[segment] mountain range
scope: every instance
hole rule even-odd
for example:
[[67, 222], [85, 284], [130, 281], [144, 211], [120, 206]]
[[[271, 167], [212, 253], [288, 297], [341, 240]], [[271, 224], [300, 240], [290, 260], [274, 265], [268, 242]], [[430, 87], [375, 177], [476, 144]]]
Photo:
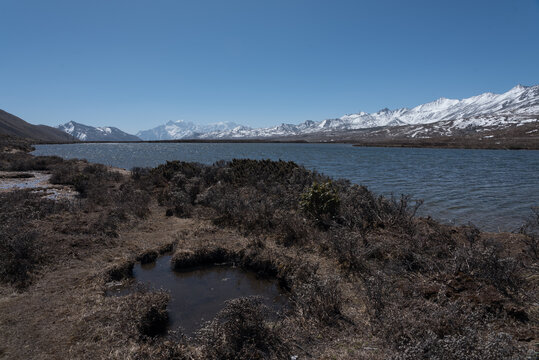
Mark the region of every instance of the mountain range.
[[389, 134], [395, 131], [391, 128], [406, 130], [399, 132], [400, 136], [417, 137], [442, 136], [449, 136], [464, 129], [494, 128], [498, 129], [538, 121], [539, 111], [539, 85], [528, 87], [518, 85], [503, 94], [486, 93], [461, 100], [443, 98], [411, 108], [402, 108], [394, 110], [384, 109], [371, 114], [363, 112], [345, 115], [339, 118], [322, 120], [317, 122], [309, 120], [299, 124], [282, 124], [277, 126], [264, 128], [254, 128], [233, 123], [220, 123], [204, 126], [196, 125], [190, 122], [181, 121], [171, 122], [149, 130], [138, 132], [137, 136], [144, 140], [187, 139], [236, 139], [279, 138], [321, 135], [330, 133], [338, 136], [354, 130], [375, 129], [385, 128]]
[[243, 126], [232, 122], [221, 122], [204, 125], [198, 125], [188, 121], [180, 120], [175, 121], [170, 121], [163, 125], [147, 130], [138, 132], [137, 136], [144, 140], [163, 140], [186, 139], [202, 138], [208, 134], [214, 134], [227, 133]]
[[[502, 94], [486, 93], [476, 96], [460, 100], [443, 98], [411, 108], [402, 108], [394, 110], [384, 109], [372, 114], [363, 112], [345, 115], [335, 119], [328, 119], [317, 122], [308, 120], [297, 125], [291, 124], [282, 124], [278, 126], [254, 129], [246, 126], [240, 126], [227, 131], [209, 132], [198, 136], [202, 138], [259, 138], [297, 136], [331, 132], [335, 133], [361, 129], [386, 128], [439, 123], [445, 135], [450, 135], [453, 131], [468, 127], [502, 127], [536, 121], [539, 114], [539, 85], [528, 87], [519, 85]], [[414, 137], [419, 135], [410, 132], [409, 136]], [[421, 136], [429, 136], [425, 133]]]
[[473, 130], [475, 134], [492, 131], [501, 131], [520, 127], [526, 124], [527, 134], [534, 134], [535, 127], [539, 127], [539, 85], [529, 87], [518, 85], [503, 94], [486, 93], [460, 100], [443, 98], [411, 108], [403, 108], [392, 110], [386, 108], [374, 113], [359, 112], [321, 121], [308, 120], [298, 124], [283, 124], [271, 127], [255, 128], [231, 122], [222, 122], [205, 125], [199, 125], [185, 120], [171, 121], [151, 129], [137, 132], [136, 136], [128, 134], [114, 127], [94, 127], [72, 122], [57, 127], [81, 141], [120, 141], [194, 139], [281, 139], [328, 141], [353, 141], [356, 137], [362, 139], [374, 137], [418, 139], [425, 138], [460, 136]]

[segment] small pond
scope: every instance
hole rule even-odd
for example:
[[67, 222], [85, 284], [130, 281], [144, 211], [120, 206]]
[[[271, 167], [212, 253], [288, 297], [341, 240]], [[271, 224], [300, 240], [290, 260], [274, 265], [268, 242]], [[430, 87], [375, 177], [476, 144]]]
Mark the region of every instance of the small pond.
[[225, 301], [240, 297], [251, 296], [261, 296], [264, 304], [274, 311], [283, 310], [287, 303], [287, 298], [283, 293], [276, 280], [257, 277], [255, 273], [227, 265], [215, 266], [178, 271], [171, 270], [170, 255], [160, 256], [154, 263], [143, 264], [137, 263], [133, 270], [133, 280], [123, 286], [107, 291], [109, 296], [122, 296], [130, 293], [140, 284], [148, 285], [152, 289], [162, 289], [170, 293], [171, 299], [167, 307], [169, 314], [169, 330], [175, 330], [179, 328], [187, 335], [191, 335], [200, 328], [203, 323], [212, 319], [224, 306]]

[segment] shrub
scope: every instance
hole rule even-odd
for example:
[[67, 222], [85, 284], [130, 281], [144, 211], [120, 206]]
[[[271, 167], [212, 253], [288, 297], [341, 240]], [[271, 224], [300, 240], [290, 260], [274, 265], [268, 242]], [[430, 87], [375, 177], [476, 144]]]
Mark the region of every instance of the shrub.
[[523, 235], [523, 241], [526, 247], [526, 251], [532, 259], [536, 261], [539, 256], [539, 207], [533, 207], [532, 210], [532, 215], [519, 230], [519, 233]]
[[316, 222], [321, 223], [326, 220], [334, 218], [337, 214], [340, 202], [338, 194], [331, 181], [328, 181], [323, 183], [315, 183], [303, 193], [301, 195], [300, 205], [302, 210], [314, 218]]
[[52, 184], [72, 185], [81, 197], [90, 199], [97, 203], [102, 204], [106, 203], [110, 197], [106, 190], [109, 183], [114, 182], [118, 182], [123, 178], [120, 173], [113, 171], [109, 171], [106, 166], [99, 164], [88, 164], [81, 168], [75, 162], [66, 162], [60, 166], [55, 167], [50, 180]]
[[294, 287], [294, 302], [302, 314], [307, 317], [316, 319], [325, 325], [333, 326], [337, 324], [336, 320], [340, 318], [343, 303], [341, 291], [338, 286], [339, 281], [339, 277], [322, 277], [316, 274], [312, 274], [309, 278]]
[[37, 231], [33, 229], [32, 221], [42, 219], [51, 214], [70, 209], [72, 205], [65, 201], [56, 201], [42, 198], [39, 194], [34, 193], [30, 190], [18, 190], [0, 194], [0, 281], [13, 284], [20, 287], [28, 285], [32, 273], [42, 260], [40, 243]]
[[339, 263], [346, 270], [355, 272], [358, 271], [367, 271], [366, 264], [367, 248], [364, 244], [366, 240], [365, 239], [363, 233], [359, 232], [347, 231], [341, 228], [337, 228], [329, 235], [329, 247]]
[[19, 232], [19, 228], [9, 228], [5, 226], [0, 226], [0, 281], [12, 284], [18, 287], [24, 287], [29, 284], [31, 274], [40, 260], [40, 247], [37, 238], [37, 232], [33, 231], [25, 231]]
[[151, 174], [151, 169], [146, 167], [135, 167], [131, 169], [131, 177], [134, 181], [138, 181], [146, 177]]
[[345, 227], [352, 230], [358, 230], [365, 232], [379, 227], [384, 223], [380, 211], [380, 205], [383, 201], [383, 197], [377, 197], [364, 186], [353, 185], [340, 190], [340, 207], [339, 212], [340, 216], [339, 221]]
[[[102, 321], [109, 323], [118, 328], [117, 330], [137, 340], [151, 341], [154, 337], [166, 333], [169, 321], [167, 306], [171, 295], [163, 291], [150, 291], [147, 287], [139, 286], [134, 292], [122, 298], [114, 310], [103, 314], [98, 314], [104, 317]], [[114, 317], [119, 315], [119, 319]]]
[[197, 333], [197, 337], [203, 347], [203, 351], [205, 359], [282, 359], [290, 357], [288, 348], [274, 328], [268, 324], [270, 314], [268, 308], [264, 306], [258, 297], [245, 297], [227, 301], [224, 309], [209, 323]]
[[132, 276], [133, 274], [134, 263], [131, 261], [126, 261], [126, 262], [119, 264], [114, 265], [106, 271], [106, 281], [119, 281], [123, 280]]
[[35, 149], [31, 144], [30, 140], [18, 137], [11, 136], [6, 134], [0, 134], [0, 152], [9, 151], [16, 151], [29, 152]]
[[275, 233], [277, 236], [276, 241], [284, 246], [301, 245], [305, 245], [310, 240], [315, 238], [318, 234], [318, 232], [316, 228], [312, 226], [312, 223], [296, 212], [287, 212], [277, 211], [273, 214], [276, 221], [276, 228]]
[[475, 239], [466, 247], [461, 247], [456, 250], [452, 262], [448, 264], [448, 268], [453, 268], [454, 274], [463, 273], [480, 281], [483, 281], [493, 286], [505, 295], [509, 295], [513, 293], [517, 293], [521, 288], [523, 281], [521, 277], [521, 273], [522, 263], [511, 257], [503, 256], [503, 244], [496, 240], [488, 239], [480, 241]]
[[169, 319], [167, 309], [166, 307], [169, 300], [168, 294], [161, 297], [156, 301], [155, 299], [146, 311], [142, 315], [137, 325], [139, 332], [144, 336], [153, 337], [165, 333], [166, 331]]
[[152, 175], [156, 177], [162, 177], [164, 180], [169, 181], [177, 174], [182, 174], [188, 178], [198, 175], [201, 171], [204, 166], [197, 163], [184, 162], [180, 161], [168, 161], [164, 164], [160, 165], [155, 168], [151, 170]]
[[0, 170], [15, 171], [48, 170], [63, 162], [62, 158], [55, 156], [43, 156], [35, 157], [29, 154], [23, 153], [2, 153], [0, 156]]
[[139, 218], [145, 218], [150, 212], [149, 205], [151, 202], [151, 197], [147, 192], [136, 188], [133, 182], [128, 182], [120, 185], [119, 191], [115, 197], [115, 201], [114, 205], [124, 213], [127, 214], [132, 214]]

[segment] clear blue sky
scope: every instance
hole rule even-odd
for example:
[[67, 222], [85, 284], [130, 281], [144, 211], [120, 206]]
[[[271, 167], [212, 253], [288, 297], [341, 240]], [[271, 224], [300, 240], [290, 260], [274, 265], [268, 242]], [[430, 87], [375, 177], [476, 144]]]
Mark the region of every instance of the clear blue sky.
[[417, 105], [441, 97], [462, 98], [488, 91], [502, 93], [517, 84], [530, 85], [539, 84], [539, 0], [365, 1], [266, 0], [188, 0], [153, 1], [123, 0], [62, 1], [52, 0], [0, 0], [0, 107], [32, 123], [55, 125], [72, 120], [91, 125], [113, 125], [132, 133], [156, 126], [170, 120], [184, 119], [203, 124], [218, 121], [232, 121], [256, 127], [328, 118], [359, 111], [373, 112], [385, 107], [394, 108]]

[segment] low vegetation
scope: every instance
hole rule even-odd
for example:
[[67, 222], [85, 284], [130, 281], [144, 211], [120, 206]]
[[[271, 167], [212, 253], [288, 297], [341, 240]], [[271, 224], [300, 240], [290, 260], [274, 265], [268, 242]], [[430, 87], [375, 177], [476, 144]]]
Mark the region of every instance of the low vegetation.
[[[75, 201], [61, 202], [44, 199], [26, 190], [0, 194], [0, 282], [16, 288], [23, 297], [55, 267], [73, 269], [99, 253], [113, 263], [92, 259], [99, 267], [85, 279], [88, 293], [76, 333], [76, 344], [70, 345], [75, 356], [90, 350], [112, 358], [200, 359], [281, 359], [285, 358], [412, 359], [489, 359], [534, 358], [537, 329], [537, 222], [531, 221], [517, 234], [484, 234], [472, 226], [454, 227], [414, 216], [421, 203], [407, 196], [388, 198], [375, 195], [365, 187], [312, 172], [292, 162], [261, 160], [235, 160], [207, 165], [172, 161], [152, 169], [135, 168], [129, 176], [104, 166], [54, 158], [35, 158], [25, 154], [4, 154], [0, 159], [1, 168], [50, 171], [54, 183], [72, 186], [79, 194]], [[166, 333], [166, 294], [144, 291], [121, 298], [108, 298], [88, 290], [128, 278], [134, 261], [150, 262], [175, 243], [172, 266], [179, 269], [229, 261], [265, 276], [275, 277], [290, 296], [290, 310], [277, 318], [255, 298], [242, 298], [229, 301], [220, 313], [191, 338]], [[190, 225], [178, 230], [173, 242], [148, 238], [147, 245], [134, 244], [124, 234], [142, 223], [151, 228], [159, 216], [162, 222], [175, 219]], [[13, 348], [0, 340], [0, 352]], [[10, 308], [3, 304], [0, 314]], [[119, 346], [125, 353], [114, 352]], [[121, 258], [115, 253], [130, 254]]]
[[328, 284], [329, 279], [311, 276], [289, 284], [297, 301], [301, 299], [302, 312], [321, 319], [320, 326], [346, 324], [341, 309], [344, 300], [334, 285], [342, 281], [353, 285], [357, 295], [365, 305], [372, 333], [377, 335], [382, 346], [392, 349], [396, 358], [448, 358], [449, 354], [458, 358], [499, 358], [507, 355], [522, 356], [523, 347], [516, 341], [529, 326], [533, 310], [529, 305], [532, 286], [525, 277], [534, 271], [534, 233], [529, 231], [523, 239], [531, 250], [523, 253], [510, 248], [507, 239], [480, 233], [474, 226], [458, 228], [443, 225], [431, 220], [415, 218], [415, 213], [421, 203], [406, 196], [388, 199], [374, 194], [364, 187], [340, 180], [334, 181], [289, 162], [236, 160], [207, 166], [177, 162], [171, 162], [146, 172], [147, 181], [154, 184], [163, 205], [179, 216], [196, 216], [210, 219], [217, 225], [238, 228], [247, 236], [261, 236], [285, 247], [294, 247], [319, 254], [329, 262], [335, 261], [340, 267], [338, 276], [325, 291], [323, 284]]
[[197, 339], [200, 343], [206, 359], [263, 359], [270, 358], [285, 359], [290, 357], [290, 351], [275, 328], [270, 324], [270, 311], [255, 297], [233, 299], [226, 303], [224, 309], [210, 322], [199, 331]]
[[5, 153], [28, 152], [34, 150], [29, 140], [4, 134], [0, 134], [0, 153]]
[[52, 214], [64, 211], [69, 208], [69, 204], [42, 198], [38, 195], [28, 190], [19, 190], [0, 194], [0, 255], [0, 281], [12, 284], [20, 288], [25, 287], [30, 281], [32, 274], [42, 260], [42, 246], [39, 240], [40, 234], [38, 228], [28, 225], [34, 220], [42, 219]]

